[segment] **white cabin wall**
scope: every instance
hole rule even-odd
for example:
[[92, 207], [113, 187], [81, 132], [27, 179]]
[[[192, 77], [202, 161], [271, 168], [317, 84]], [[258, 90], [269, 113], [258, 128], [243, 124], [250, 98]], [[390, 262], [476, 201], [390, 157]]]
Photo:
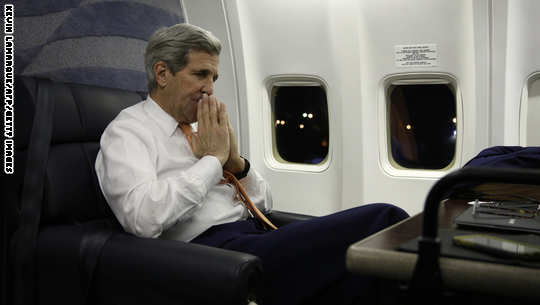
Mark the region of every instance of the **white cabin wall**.
[[362, 143], [363, 137], [362, 131], [363, 125], [361, 116], [362, 112], [362, 90], [361, 68], [365, 63], [361, 62], [361, 38], [357, 32], [360, 23], [359, 14], [359, 1], [337, 0], [339, 1], [330, 1], [330, 23], [332, 31], [332, 43], [337, 56], [335, 61], [336, 77], [336, 95], [339, 100], [341, 118], [340, 119], [341, 146], [339, 148], [341, 160], [341, 196], [340, 209], [348, 208], [361, 205], [365, 203], [364, 195], [366, 191], [364, 180], [371, 178], [362, 170], [365, 157], [365, 149], [361, 146], [353, 143]]
[[493, 57], [493, 50], [492, 45], [493, 43], [492, 30], [493, 9], [491, 0], [487, 1], [473, 1], [473, 20], [475, 51], [475, 91], [476, 89], [475, 101], [480, 101], [476, 106], [477, 115], [475, 125], [479, 128], [475, 128], [476, 132], [475, 137], [475, 145], [474, 150], [477, 152], [491, 145], [492, 126], [491, 119], [492, 103], [490, 102], [492, 97], [492, 87], [491, 76]]
[[[436, 1], [428, 0], [406, 1], [320, 1], [226, 1], [228, 15], [238, 17], [237, 26], [231, 30], [237, 64], [243, 62], [249, 122], [249, 154], [257, 167], [269, 181], [273, 189], [276, 209], [323, 214], [370, 202], [391, 202], [399, 205], [411, 213], [420, 212], [425, 195], [436, 178], [460, 166], [487, 144], [488, 134], [488, 64], [489, 18], [487, 1]], [[456, 78], [461, 92], [463, 115], [460, 132], [460, 141], [454, 166], [448, 170], [394, 178], [382, 169], [380, 151], [381, 125], [379, 92], [382, 80], [393, 73], [429, 72], [446, 73]], [[319, 173], [273, 169], [265, 159], [265, 145], [268, 135], [263, 125], [269, 113], [264, 113], [263, 103], [268, 103], [264, 82], [267, 77], [282, 74], [303, 74], [319, 76], [328, 83], [328, 98], [330, 118], [331, 164], [326, 171]], [[396, 68], [394, 61], [394, 44], [436, 43], [439, 48], [439, 67], [424, 69], [414, 68], [410, 69]], [[483, 127], [476, 128], [477, 123]]]
[[505, 141], [505, 117], [506, 73], [506, 56], [507, 34], [507, 24], [508, 0], [493, 0], [489, 2], [491, 15], [490, 22], [490, 48], [491, 58], [490, 67], [491, 71], [490, 76], [490, 138], [490, 145], [504, 145]]
[[[540, 1], [532, 0], [524, 0], [520, 1], [507, 1], [507, 43], [506, 45], [505, 80], [504, 137], [504, 145], [526, 145], [527, 143], [523, 141], [520, 142], [520, 123], [526, 125], [527, 116], [525, 112], [520, 121], [521, 107], [526, 106], [528, 95], [522, 98], [522, 92], [527, 89], [529, 79], [532, 75], [540, 73], [540, 36], [538, 32], [540, 28], [539, 24], [540, 16]], [[540, 112], [528, 117], [531, 120], [540, 120]]]
[[[488, 144], [489, 130], [489, 16], [488, 1], [447, 1], [443, 0], [387, 1], [368, 0], [358, 1], [235, 1], [225, 2], [231, 28], [231, 37], [239, 75], [244, 74], [245, 99], [240, 95], [240, 104], [248, 106], [249, 130], [249, 157], [272, 185], [276, 209], [320, 215], [371, 202], [390, 202], [400, 206], [412, 214], [422, 211], [425, 196], [437, 178], [460, 166]], [[383, 129], [385, 125], [380, 109], [384, 102], [380, 97], [382, 81], [385, 77], [398, 73], [419, 73], [443, 73], [455, 77], [460, 95], [462, 115], [455, 161], [453, 167], [440, 171], [417, 171], [403, 177], [390, 174], [384, 170], [380, 141], [385, 141]], [[267, 77], [282, 74], [304, 74], [318, 76], [326, 81], [330, 123], [331, 163], [325, 172], [286, 171], [273, 168], [266, 161], [265, 143], [268, 137], [264, 124], [270, 114], [264, 112], [263, 104], [268, 102], [264, 84]], [[436, 43], [439, 51], [439, 66], [431, 68], [396, 68], [394, 60], [394, 45]]]
[[[355, 142], [356, 136], [352, 133], [343, 139], [348, 148], [352, 145], [361, 145], [364, 152], [362, 167], [350, 170], [362, 171], [367, 179], [363, 180], [364, 190], [370, 190], [360, 194], [352, 188], [344, 193], [346, 204], [361, 196], [364, 202], [382, 201], [396, 203], [411, 213], [421, 212], [426, 194], [435, 180], [450, 171], [461, 167], [462, 163], [474, 156], [485, 142], [483, 139], [487, 137], [487, 115], [484, 111], [487, 107], [487, 100], [477, 100], [477, 92], [486, 92], [487, 76], [485, 59], [486, 46], [488, 11], [478, 11], [486, 1], [447, 1], [443, 0], [389, 1], [365, 0], [360, 2], [358, 34], [362, 43], [360, 48], [361, 60], [360, 66], [362, 101], [362, 126], [363, 142]], [[457, 82], [461, 100], [462, 117], [458, 117], [458, 134], [455, 163], [450, 169], [436, 171], [421, 170], [396, 173], [389, 171], [381, 147], [385, 145], [385, 121], [376, 107], [384, 107], [384, 95], [380, 94], [383, 79], [391, 74], [406, 74], [423, 73], [441, 73], [453, 76]], [[396, 67], [394, 60], [394, 45], [426, 44], [435, 43], [438, 49], [438, 64], [434, 67], [406, 68]], [[476, 122], [482, 122], [482, 126], [478, 126]]]
[[[230, 19], [232, 38], [234, 45], [236, 62], [241, 65], [245, 76], [245, 97], [241, 97], [241, 104], [246, 105], [250, 131], [249, 142], [249, 156], [253, 164], [270, 183], [273, 195], [275, 209], [317, 215], [323, 215], [339, 210], [341, 205], [340, 175], [341, 167], [339, 152], [340, 138], [339, 109], [335, 79], [334, 61], [336, 57], [333, 48], [328, 42], [331, 38], [328, 18], [328, 1], [302, 1], [226, 1], [228, 15], [238, 17], [237, 22]], [[271, 132], [265, 124], [271, 115], [267, 110], [269, 101], [265, 83], [268, 77], [278, 75], [297, 75], [300, 74], [322, 78], [327, 85], [330, 137], [329, 166], [321, 172], [282, 169], [271, 165], [268, 159], [271, 154], [267, 149]]]

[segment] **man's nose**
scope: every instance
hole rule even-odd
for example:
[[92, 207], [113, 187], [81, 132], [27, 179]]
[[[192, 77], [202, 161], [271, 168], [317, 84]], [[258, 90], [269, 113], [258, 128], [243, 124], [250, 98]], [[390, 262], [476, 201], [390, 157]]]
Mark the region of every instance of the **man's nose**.
[[213, 79], [206, 79], [201, 91], [208, 94], [208, 95], [212, 95], [213, 93], [214, 88], [214, 84]]

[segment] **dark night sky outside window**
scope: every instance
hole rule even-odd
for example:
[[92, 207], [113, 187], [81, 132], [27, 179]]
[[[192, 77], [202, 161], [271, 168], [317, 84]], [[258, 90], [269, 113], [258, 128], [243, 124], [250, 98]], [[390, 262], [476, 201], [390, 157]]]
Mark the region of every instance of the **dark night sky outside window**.
[[276, 148], [279, 155], [284, 161], [296, 163], [313, 164], [319, 164], [327, 157], [329, 143], [328, 118], [326, 94], [323, 88], [319, 86], [277, 86], [272, 89], [274, 117], [273, 123], [275, 131]]
[[449, 86], [445, 84], [421, 84], [417, 85], [393, 85], [388, 88], [390, 103], [389, 115], [391, 156], [396, 163], [404, 168], [421, 169], [442, 169], [450, 165], [454, 158], [457, 133], [456, 127], [457, 123], [455, 95]]

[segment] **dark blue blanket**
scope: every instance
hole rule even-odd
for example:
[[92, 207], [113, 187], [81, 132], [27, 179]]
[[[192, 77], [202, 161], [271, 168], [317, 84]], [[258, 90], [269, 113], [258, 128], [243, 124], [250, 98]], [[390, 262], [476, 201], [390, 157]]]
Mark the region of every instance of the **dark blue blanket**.
[[540, 168], [540, 147], [501, 146], [495, 146], [483, 150], [475, 157], [468, 162], [464, 167], [476, 166], [475, 167], [522, 168], [536, 169]]

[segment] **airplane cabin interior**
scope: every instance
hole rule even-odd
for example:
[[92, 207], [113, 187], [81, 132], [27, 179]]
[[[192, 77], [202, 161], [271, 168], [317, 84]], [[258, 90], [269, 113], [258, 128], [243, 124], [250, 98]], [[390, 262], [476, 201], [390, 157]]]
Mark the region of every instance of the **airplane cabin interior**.
[[[256, 254], [130, 232], [112, 208], [96, 169], [105, 130], [123, 111], [149, 100], [149, 71], [145, 64], [145, 49], [155, 30], [186, 23], [207, 30], [221, 41], [218, 59], [219, 77], [211, 84], [213, 93], [202, 92], [200, 100], [211, 97], [224, 104], [239, 156], [246, 162], [243, 172], [256, 171], [266, 182], [272, 199], [263, 214], [279, 229], [375, 203], [392, 204], [410, 216], [353, 243], [340, 252], [347, 277], [366, 277], [371, 284], [350, 289], [370, 292], [372, 299], [357, 299], [353, 304], [538, 304], [540, 300], [540, 33], [540, 0], [162, 0], [105, 0], [73, 1], [3, 0], [3, 164], [1, 218], [1, 304], [230, 304], [255, 305], [276, 304], [266, 286], [269, 280], [264, 260]], [[283, 304], [346, 304], [340, 297], [315, 297]], [[320, 265], [312, 267], [317, 277], [329, 276]], [[271, 253], [275, 258], [292, 249], [280, 248]], [[336, 293], [335, 286], [324, 287], [320, 293]], [[350, 226], [350, 233], [361, 229], [360, 224]], [[320, 238], [316, 235], [307, 237], [307, 244]], [[295, 278], [277, 279], [294, 283]]]

